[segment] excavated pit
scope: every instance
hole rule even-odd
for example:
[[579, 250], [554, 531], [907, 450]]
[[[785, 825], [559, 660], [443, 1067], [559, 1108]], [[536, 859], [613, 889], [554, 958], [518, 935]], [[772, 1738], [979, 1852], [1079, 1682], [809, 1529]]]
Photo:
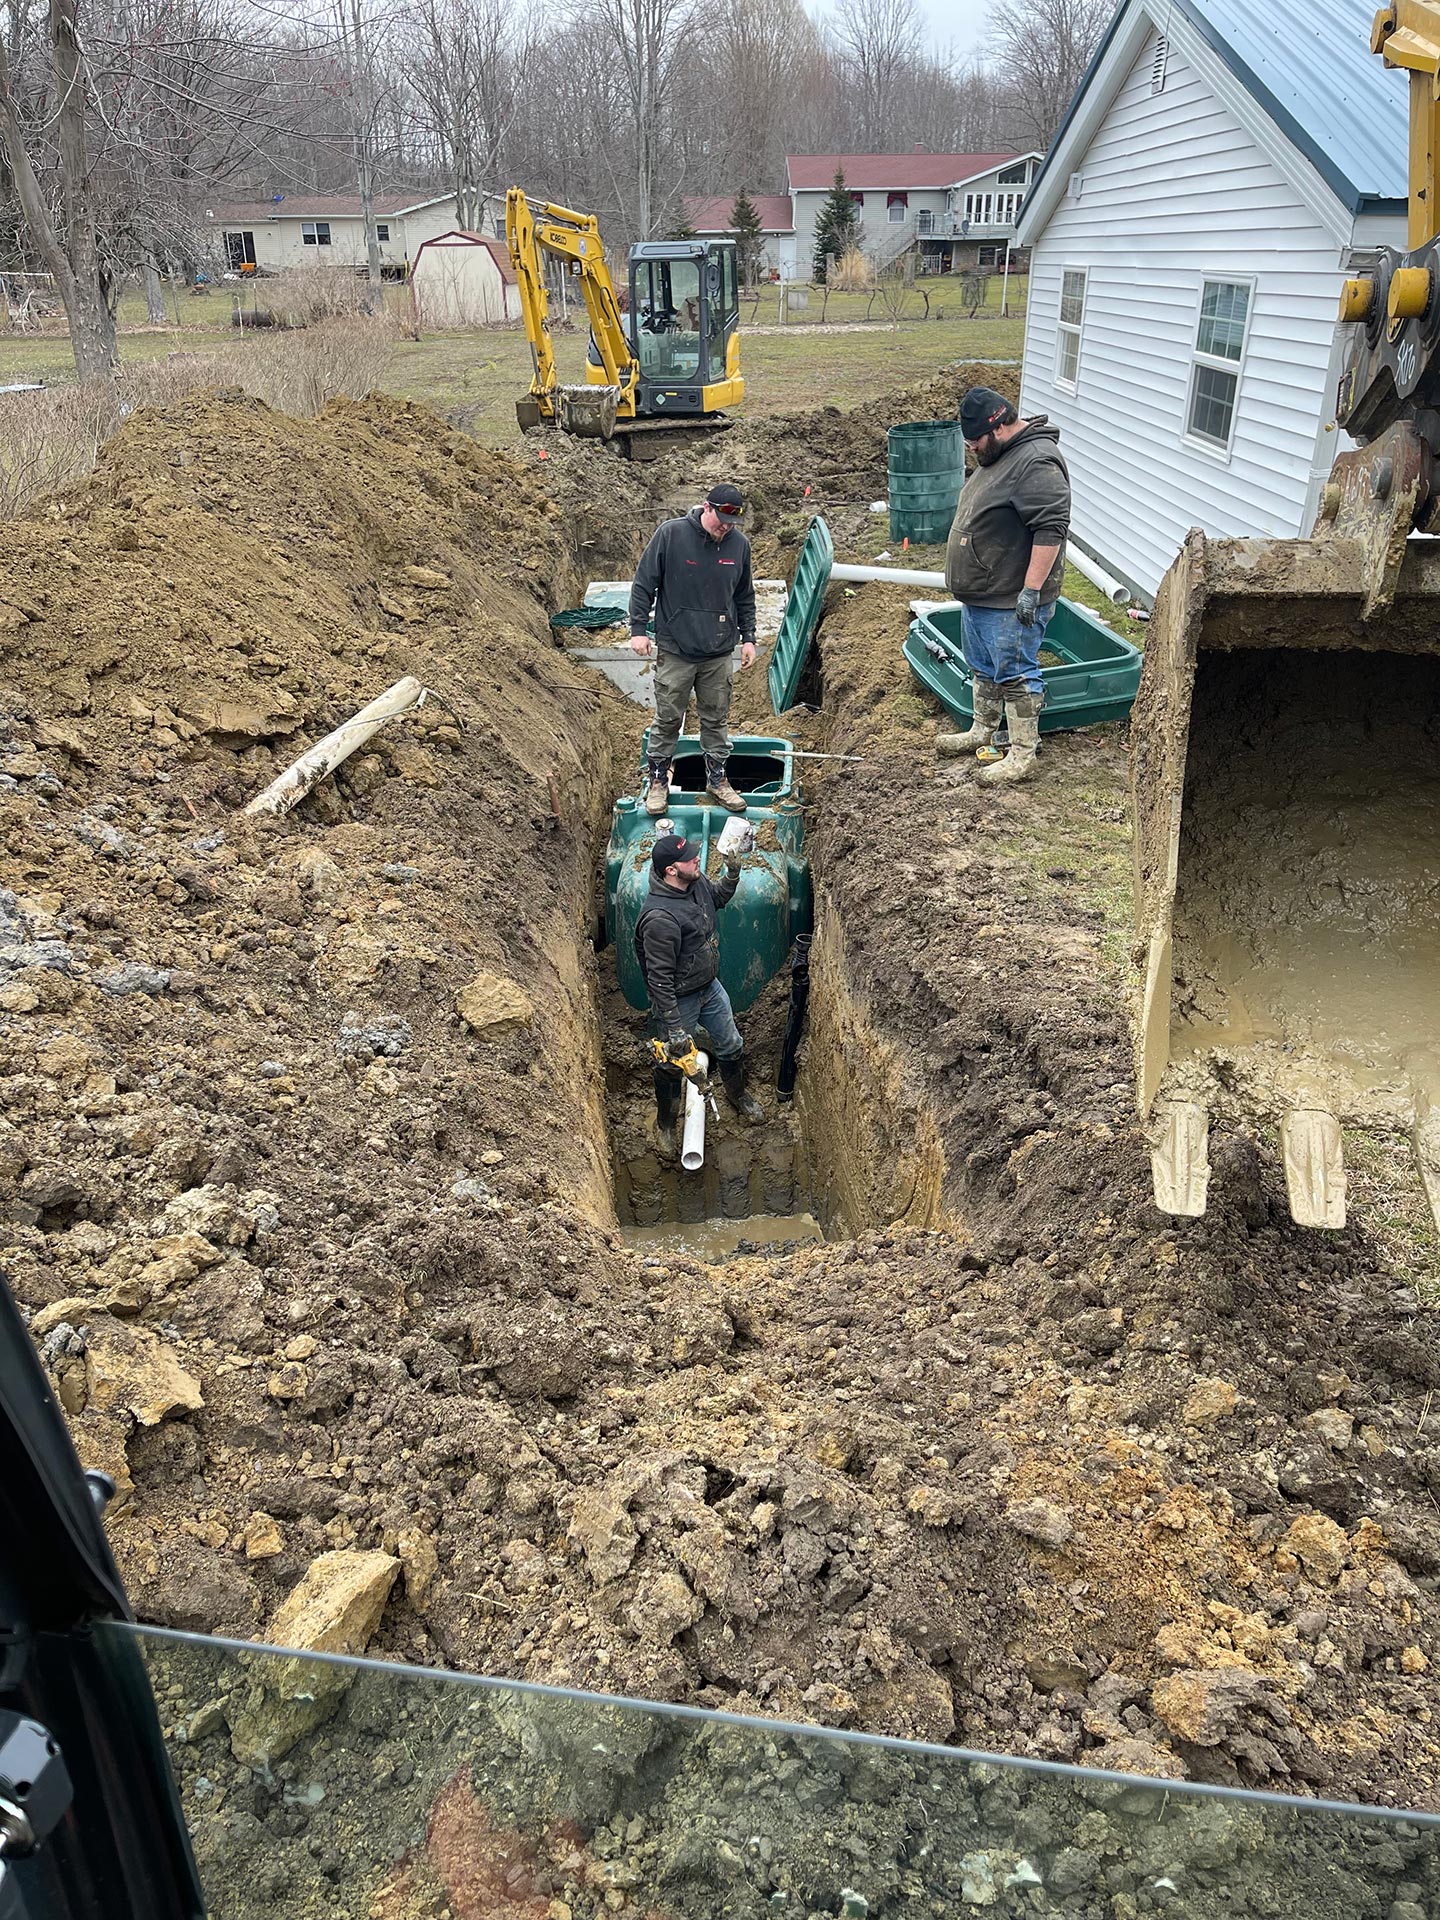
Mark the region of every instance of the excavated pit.
[[1175, 916], [1176, 1007], [1171, 1050], [1177, 1065], [1206, 1058], [1220, 1078], [1279, 1102], [1322, 1106], [1344, 1117], [1407, 1125], [1440, 1098], [1440, 864], [1435, 851], [1440, 820], [1440, 661], [1422, 656], [1264, 649], [1199, 654], [1185, 783]]

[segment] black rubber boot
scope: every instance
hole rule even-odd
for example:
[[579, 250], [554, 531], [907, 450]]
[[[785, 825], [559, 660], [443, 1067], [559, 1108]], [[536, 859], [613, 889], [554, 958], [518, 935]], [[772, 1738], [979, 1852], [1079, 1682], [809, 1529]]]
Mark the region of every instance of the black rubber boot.
[[764, 1120], [764, 1110], [746, 1088], [747, 1068], [745, 1059], [742, 1055], [728, 1061], [719, 1061], [719, 1071], [726, 1096], [733, 1109], [749, 1124], [756, 1124]]
[[658, 1144], [662, 1153], [671, 1158], [678, 1152], [677, 1129], [682, 1097], [683, 1083], [680, 1074], [656, 1068], [653, 1075], [657, 1114], [656, 1125]]

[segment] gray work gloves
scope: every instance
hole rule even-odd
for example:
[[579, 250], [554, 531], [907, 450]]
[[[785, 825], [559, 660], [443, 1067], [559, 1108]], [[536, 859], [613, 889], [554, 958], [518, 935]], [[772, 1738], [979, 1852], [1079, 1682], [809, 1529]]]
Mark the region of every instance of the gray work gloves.
[[1015, 609], [1016, 616], [1022, 626], [1029, 628], [1034, 625], [1040, 602], [1040, 590], [1029, 586], [1024, 586], [1018, 596]]

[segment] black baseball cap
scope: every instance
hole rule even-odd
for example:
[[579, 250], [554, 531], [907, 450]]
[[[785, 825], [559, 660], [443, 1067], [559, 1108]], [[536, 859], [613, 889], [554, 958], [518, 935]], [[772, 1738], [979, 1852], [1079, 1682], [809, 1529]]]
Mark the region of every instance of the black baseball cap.
[[995, 390], [983, 387], [968, 389], [961, 402], [959, 416], [963, 437], [968, 441], [974, 441], [982, 438], [996, 427], [1007, 423], [1015, 415], [1011, 403]]
[[732, 483], [718, 483], [711, 488], [706, 497], [706, 504], [710, 506], [718, 513], [728, 516], [737, 516], [744, 511], [745, 503], [744, 497], [740, 489]]
[[698, 854], [699, 848], [684, 836], [672, 834], [658, 836], [652, 851], [652, 868], [656, 874], [662, 875], [672, 866]]

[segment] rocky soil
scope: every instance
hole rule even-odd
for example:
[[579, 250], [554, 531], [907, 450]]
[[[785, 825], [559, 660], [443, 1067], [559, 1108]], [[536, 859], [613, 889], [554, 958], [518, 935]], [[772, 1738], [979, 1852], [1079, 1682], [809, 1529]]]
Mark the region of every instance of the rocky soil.
[[[861, 1166], [859, 1232], [820, 1249], [719, 1268], [631, 1255], [613, 1221], [603, 1095], [622, 1068], [589, 943], [598, 831], [633, 748], [633, 720], [551, 642], [545, 616], [632, 551], [686, 475], [614, 473], [602, 449], [516, 464], [391, 401], [340, 404], [305, 426], [223, 395], [129, 422], [90, 483], [12, 531], [0, 563], [0, 1253], [87, 1460], [117, 1477], [110, 1536], [142, 1620], [1158, 1776], [1433, 1808], [1440, 1342], [1362, 1225], [1328, 1237], [1292, 1227], [1271, 1146], [1235, 1133], [1217, 1142], [1210, 1214], [1180, 1225], [1155, 1213], [1131, 1100], [1124, 956], [1125, 741], [1115, 732], [1048, 743], [1034, 787], [997, 796], [933, 757], [933, 719], [899, 660], [904, 595], [835, 595], [822, 630], [823, 698], [796, 737], [866, 762], [807, 774], [821, 919], [811, 1019], [873, 1096], [855, 1126], [827, 1126], [825, 1076], [810, 1069], [815, 1153]], [[234, 1911], [483, 1915], [1018, 1911], [1133, 1914], [1167, 1905], [1154, 1802], [1097, 1801], [1096, 1825], [995, 1776], [934, 1762], [952, 1870], [925, 1869], [915, 1758], [843, 1763], [800, 1824], [727, 1785], [781, 1763], [644, 1718], [548, 1739], [527, 1696], [480, 1718], [380, 1677], [321, 1698], [291, 1670], [160, 1658], [161, 1700], [205, 1860]], [[444, 700], [389, 729], [284, 823], [255, 825], [236, 810], [295, 753], [406, 671]], [[1425, 1837], [1382, 1827], [1394, 1858], [1320, 1850], [1306, 1905], [1422, 1920], [1440, 1889]], [[883, 488], [883, 417], [773, 427], [769, 536], [807, 506], [802, 476], [833, 448], [836, 498]], [[1250, 1867], [1269, 1842], [1236, 1820], [1183, 1846], [1190, 1912], [1275, 1911]], [[820, 1808], [844, 1827], [855, 1877], [805, 1864]], [[922, 1207], [879, 1174], [907, 1152], [928, 1169]], [[890, 419], [941, 410], [937, 394], [898, 397]], [[345, 1823], [362, 1762], [368, 1821]]]

